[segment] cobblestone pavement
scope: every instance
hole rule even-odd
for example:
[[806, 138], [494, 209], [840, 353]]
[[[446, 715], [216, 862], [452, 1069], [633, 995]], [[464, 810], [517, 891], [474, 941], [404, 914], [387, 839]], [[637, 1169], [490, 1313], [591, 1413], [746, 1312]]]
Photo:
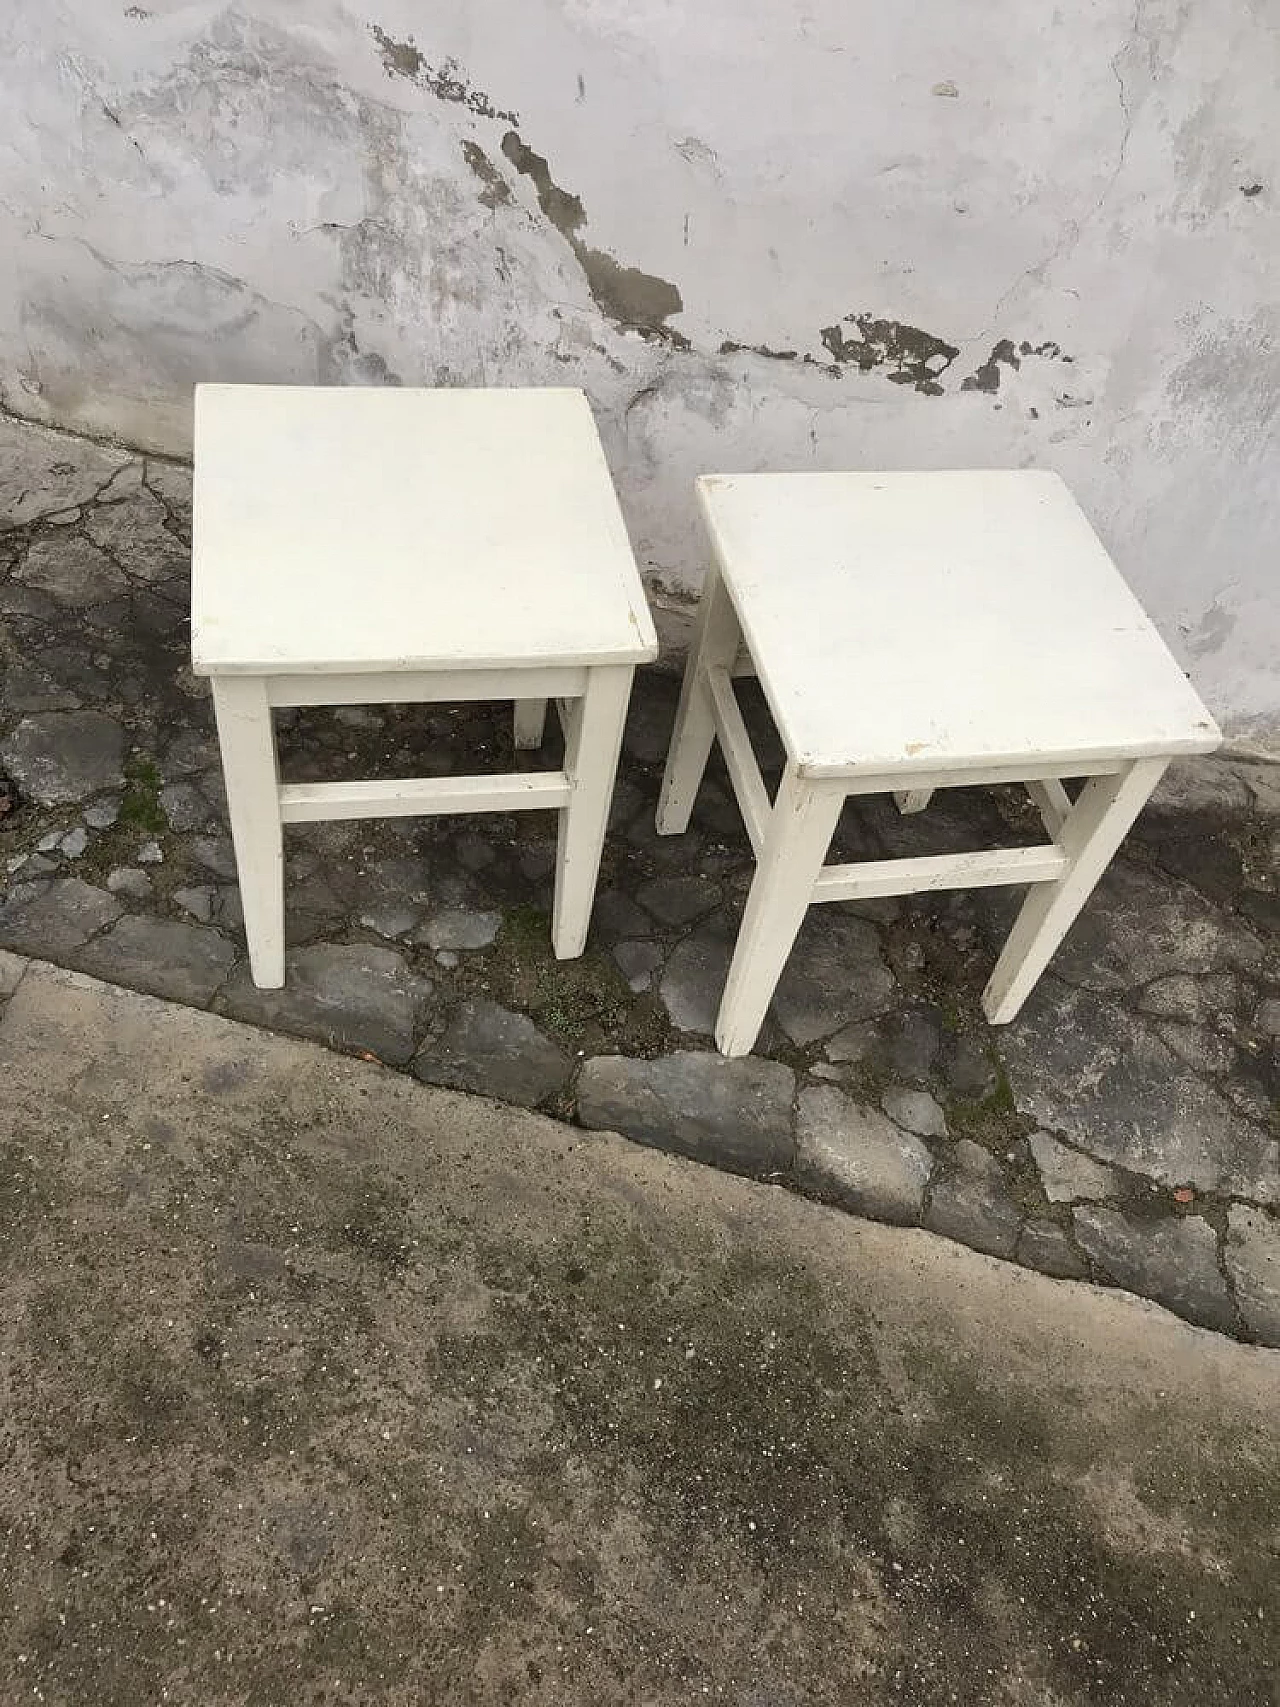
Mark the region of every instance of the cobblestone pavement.
[[[588, 953], [556, 964], [547, 941], [555, 826], [550, 814], [301, 826], [286, 833], [289, 976], [284, 991], [258, 992], [249, 979], [209, 696], [187, 667], [189, 469], [0, 419], [0, 768], [16, 790], [16, 806], [0, 795], [0, 948], [50, 959], [124, 985], [377, 1057], [427, 1080], [537, 1108], [796, 1190], [882, 1221], [918, 1225], [1055, 1276], [1095, 1278], [1157, 1300], [1193, 1322], [1280, 1346], [1280, 1188], [1277, 942], [1280, 767], [1217, 759], [1176, 767], [1015, 1025], [989, 1029], [976, 1003], [1016, 897], [997, 891], [823, 907], [810, 913], [753, 1058], [724, 1062], [708, 1036], [752, 866], [736, 809], [716, 759], [686, 837], [657, 838], [652, 820], [677, 686], [652, 671], [638, 680]], [[553, 765], [558, 752], [513, 756], [507, 707], [471, 705], [284, 713], [279, 720], [283, 770], [292, 779]], [[881, 857], [1037, 837], [1031, 811], [1015, 791], [948, 791], [921, 817], [903, 820], [885, 800], [850, 806], [837, 837], [838, 858]], [[767, 721], [748, 695], [747, 711], [767, 772], [777, 756]]]

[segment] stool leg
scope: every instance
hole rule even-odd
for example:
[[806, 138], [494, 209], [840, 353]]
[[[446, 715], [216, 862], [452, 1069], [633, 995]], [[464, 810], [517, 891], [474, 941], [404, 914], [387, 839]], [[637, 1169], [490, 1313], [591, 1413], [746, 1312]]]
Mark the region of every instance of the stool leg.
[[1094, 777], [1085, 786], [1065, 820], [1056, 839], [1072, 862], [1060, 879], [1035, 885], [1026, 898], [981, 998], [984, 1010], [991, 1024], [1006, 1024], [1014, 1019], [1052, 955], [1083, 906], [1165, 770], [1168, 760], [1158, 758], [1135, 761], [1115, 776]]
[[928, 806], [932, 796], [933, 789], [914, 789], [894, 793], [893, 798], [901, 815], [910, 815], [924, 811]]
[[585, 947], [634, 670], [632, 666], [599, 666], [589, 670], [585, 694], [569, 716], [566, 737], [565, 770], [572, 788], [569, 803], [560, 810], [552, 930], [553, 951], [558, 959], [577, 958]]
[[657, 831], [664, 835], [683, 833], [687, 829], [694, 802], [707, 764], [715, 732], [712, 704], [706, 685], [706, 670], [716, 666], [731, 668], [741, 640], [741, 628], [718, 570], [710, 569], [704, 582], [696, 625], [688, 657], [657, 813]]
[[514, 745], [517, 750], [535, 750], [542, 745], [547, 705], [546, 699], [525, 699], [514, 701]]
[[272, 721], [265, 680], [257, 677], [223, 676], [211, 681], [253, 981], [261, 989], [281, 988], [285, 982], [284, 957], [283, 841], [279, 799], [279, 773]]
[[813, 895], [814, 884], [824, 864], [845, 798], [842, 786], [805, 782], [789, 766], [780, 784], [746, 906], [717, 1019], [715, 1042], [724, 1056], [743, 1056], [751, 1050]]

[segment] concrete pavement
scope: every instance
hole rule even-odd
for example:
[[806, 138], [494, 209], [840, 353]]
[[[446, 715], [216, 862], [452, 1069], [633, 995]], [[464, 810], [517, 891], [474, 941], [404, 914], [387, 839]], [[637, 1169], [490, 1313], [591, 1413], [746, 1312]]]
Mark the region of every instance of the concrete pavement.
[[871, 1225], [773, 1188], [502, 1105], [420, 1085], [400, 1073], [11, 956], [0, 956], [0, 1244], [4, 1410], [0, 1438], [0, 1701], [68, 1704], [527, 1703], [1087, 1703], [1274, 1703], [1277, 1671], [1280, 1355], [1192, 1328], [1146, 1302], [1001, 1264], [926, 1233]]

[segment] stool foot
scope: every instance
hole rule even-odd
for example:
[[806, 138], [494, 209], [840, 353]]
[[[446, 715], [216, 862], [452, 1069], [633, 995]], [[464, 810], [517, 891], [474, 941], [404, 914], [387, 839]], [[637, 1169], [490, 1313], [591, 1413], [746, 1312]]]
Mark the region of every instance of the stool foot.
[[788, 769], [780, 784], [745, 910], [716, 1023], [716, 1045], [725, 1056], [747, 1055], [755, 1042], [773, 994], [813, 896], [815, 881], [824, 863], [843, 806], [844, 789], [806, 783]]
[[1063, 823], [1057, 842], [1073, 862], [1058, 881], [1037, 884], [1026, 897], [982, 997], [983, 1010], [992, 1025], [1008, 1024], [1015, 1018], [1053, 954], [1106, 869], [1109, 862], [1167, 767], [1167, 759], [1155, 758], [1135, 761], [1117, 775], [1094, 777], [1085, 786]]
[[272, 719], [265, 681], [256, 677], [214, 677], [212, 688], [252, 976], [256, 987], [275, 990], [285, 983], [285, 952], [282, 827], [279, 798], [279, 775]]
[[933, 793], [933, 789], [913, 789], [894, 793], [894, 800], [900, 813], [904, 815], [909, 815], [921, 812], [928, 807]]

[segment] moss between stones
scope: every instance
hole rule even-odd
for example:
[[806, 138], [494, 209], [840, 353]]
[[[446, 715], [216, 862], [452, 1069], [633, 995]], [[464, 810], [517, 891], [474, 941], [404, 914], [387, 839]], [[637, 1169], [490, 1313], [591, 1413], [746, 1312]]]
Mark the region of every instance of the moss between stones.
[[126, 785], [117, 823], [125, 829], [144, 832], [153, 836], [164, 835], [169, 828], [167, 817], [159, 800], [160, 774], [154, 762], [144, 755], [134, 755], [125, 764]]
[[672, 1030], [652, 994], [633, 994], [611, 956], [594, 942], [578, 960], [556, 961], [551, 947], [551, 918], [536, 906], [520, 904], [507, 909], [499, 936], [489, 953], [469, 959], [459, 973], [457, 986], [462, 996], [480, 993], [523, 1013], [570, 1053], [620, 1052], [644, 1058], [687, 1045]]
[[993, 1051], [988, 1051], [997, 1079], [991, 1091], [979, 1098], [950, 1097], [944, 1105], [949, 1131], [954, 1138], [970, 1138], [1001, 1158], [1019, 1140], [1029, 1135], [1035, 1128], [1035, 1122], [1019, 1114], [1005, 1068]]

